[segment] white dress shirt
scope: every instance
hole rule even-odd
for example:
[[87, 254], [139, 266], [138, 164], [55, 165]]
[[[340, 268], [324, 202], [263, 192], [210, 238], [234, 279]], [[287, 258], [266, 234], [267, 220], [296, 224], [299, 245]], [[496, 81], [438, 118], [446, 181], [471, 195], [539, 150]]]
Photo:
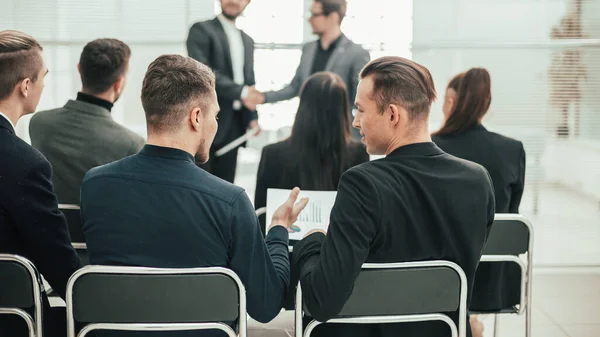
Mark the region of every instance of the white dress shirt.
[[0, 116], [4, 117], [10, 124], [15, 132], [16, 132], [16, 128], [14, 124], [12, 122], [8, 117], [9, 116], [7, 116], [1, 112], [0, 111]]
[[[221, 14], [217, 17], [223, 27], [227, 37], [230, 53], [232, 65], [233, 75], [234, 76], [233, 80], [236, 84], [243, 85], [245, 81], [244, 74], [245, 52], [241, 31], [236, 27], [234, 23], [230, 21]], [[241, 107], [241, 102], [236, 100], [233, 104], [233, 108], [238, 111]], [[248, 89], [245, 85], [239, 98], [246, 98]]]

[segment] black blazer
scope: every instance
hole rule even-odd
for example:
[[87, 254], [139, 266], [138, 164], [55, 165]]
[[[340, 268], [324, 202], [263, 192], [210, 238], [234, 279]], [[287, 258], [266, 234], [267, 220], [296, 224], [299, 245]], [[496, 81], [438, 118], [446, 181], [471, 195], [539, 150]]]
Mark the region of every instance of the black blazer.
[[[51, 179], [52, 173], [51, 165], [42, 154], [15, 135], [15, 131], [6, 119], [0, 115], [0, 253], [17, 254], [31, 260], [53, 289], [64, 299], [68, 278], [82, 265], [72, 245], [64, 216], [59, 210]], [[7, 325], [4, 317], [0, 317], [0, 331], [12, 331]], [[54, 323], [44, 317], [46, 331]], [[44, 293], [45, 311], [50, 307]], [[19, 334], [6, 333], [13, 336]]]
[[[455, 262], [464, 270], [470, 291], [473, 285], [475, 272], [494, 218], [494, 196], [490, 176], [482, 166], [444, 153], [432, 142], [402, 146], [383, 158], [356, 166], [346, 171], [340, 179], [337, 196], [331, 214], [327, 235], [319, 234], [310, 235], [296, 244], [293, 251], [292, 284], [300, 277], [305, 306], [315, 319], [324, 322], [339, 313], [349, 296], [363, 263], [379, 263], [436, 260], [447, 260]], [[428, 322], [421, 324], [380, 324], [325, 325], [316, 328], [314, 336], [421, 336], [436, 337], [449, 336], [448, 328], [442, 324]], [[448, 315], [457, 323], [459, 315], [455, 312]]]
[[455, 156], [477, 163], [485, 167], [491, 176], [494, 187], [497, 213], [519, 213], [519, 207], [524, 188], [526, 156], [522, 142], [515, 140], [487, 130], [479, 124], [459, 134], [440, 136], [433, 136], [432, 140], [444, 151]]
[[[262, 151], [257, 176], [254, 204], [256, 209], [266, 206], [267, 188], [273, 188], [290, 189], [296, 186], [303, 188], [298, 182], [299, 171], [302, 170], [302, 165], [297, 164], [297, 160], [295, 160], [295, 154], [290, 148], [290, 139], [265, 146]], [[364, 145], [360, 143], [350, 142], [347, 148], [348, 153], [344, 167], [344, 171], [353, 166], [369, 161], [369, 156]], [[261, 221], [261, 229], [264, 234], [265, 219], [265, 215], [258, 217]], [[323, 188], [319, 190], [328, 190], [328, 188]], [[309, 165], [312, 163], [306, 163], [303, 165]]]
[[217, 150], [231, 141], [245, 133], [250, 121], [257, 119], [257, 111], [251, 111], [244, 107], [239, 111], [233, 110], [233, 102], [240, 99], [242, 90], [245, 85], [250, 86], [255, 85], [254, 62], [254, 40], [242, 31], [245, 56], [244, 71], [244, 85], [236, 84], [233, 80], [233, 71], [230, 50], [226, 34], [223, 27], [217, 18], [196, 23], [190, 29], [186, 44], [189, 56], [210, 67], [216, 74], [216, 91], [220, 108], [218, 119], [219, 128], [212, 145], [213, 150]]

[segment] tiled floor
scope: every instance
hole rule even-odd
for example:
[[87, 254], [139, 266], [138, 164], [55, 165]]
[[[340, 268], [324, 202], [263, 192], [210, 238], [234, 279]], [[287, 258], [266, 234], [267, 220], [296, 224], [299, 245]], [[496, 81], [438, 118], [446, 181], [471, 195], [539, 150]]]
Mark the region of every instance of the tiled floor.
[[[596, 273], [558, 274], [552, 272], [540, 271], [534, 272], [532, 318], [532, 337], [600, 337], [600, 274]], [[525, 337], [525, 320], [524, 316], [508, 315], [499, 318], [499, 333], [496, 337]], [[493, 316], [483, 317], [485, 327], [484, 337], [493, 336]]]

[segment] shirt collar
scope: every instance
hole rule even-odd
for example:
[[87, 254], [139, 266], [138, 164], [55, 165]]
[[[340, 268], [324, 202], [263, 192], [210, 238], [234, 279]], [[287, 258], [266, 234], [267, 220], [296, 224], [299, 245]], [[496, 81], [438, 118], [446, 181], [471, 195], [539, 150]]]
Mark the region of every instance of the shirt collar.
[[13, 130], [13, 133], [16, 129], [15, 125], [12, 122], [8, 117], [8, 116], [1, 112], [0, 111], [0, 116], [4, 117], [9, 123], [11, 126]]
[[238, 30], [238, 29], [235, 24], [229, 20], [228, 20], [222, 13], [218, 15], [217, 18], [221, 24], [222, 24], [225, 29], [229, 29]]
[[87, 94], [82, 92], [78, 92], [76, 100], [96, 105], [102, 107], [106, 109], [110, 112], [112, 108], [114, 105], [114, 103], [108, 101], [97, 97], [92, 95]]
[[388, 157], [405, 156], [432, 156], [441, 154], [445, 154], [435, 143], [431, 142], [424, 142], [420, 143], [415, 143], [402, 146], [396, 149], [389, 154]]
[[140, 151], [140, 154], [149, 156], [180, 160], [186, 160], [195, 163], [194, 156], [187, 152], [180, 149], [165, 147], [158, 146], [146, 144]]
[[332, 41], [327, 50], [323, 49], [321, 43], [320, 38], [318, 42], [318, 44], [319, 48], [324, 51], [332, 51], [337, 47], [341, 40], [344, 35], [345, 34], [341, 34], [340, 36], [333, 41]]

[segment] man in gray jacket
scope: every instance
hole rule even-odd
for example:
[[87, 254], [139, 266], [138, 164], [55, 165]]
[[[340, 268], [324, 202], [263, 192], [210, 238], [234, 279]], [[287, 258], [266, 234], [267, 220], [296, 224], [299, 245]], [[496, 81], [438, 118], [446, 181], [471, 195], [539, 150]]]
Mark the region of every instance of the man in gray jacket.
[[[307, 78], [314, 73], [321, 71], [330, 71], [336, 73], [344, 80], [348, 90], [349, 102], [349, 107], [353, 107], [355, 98], [359, 72], [370, 60], [370, 55], [363, 47], [353, 42], [341, 32], [341, 23], [346, 13], [346, 0], [315, 0], [310, 9], [311, 15], [309, 20], [314, 34], [318, 35], [319, 39], [308, 43], [303, 46], [301, 59], [295, 75], [290, 84], [279, 90], [264, 93], [264, 103], [272, 103], [290, 99], [298, 95], [302, 85]], [[357, 129], [352, 129], [353, 137], [359, 140], [360, 136]]]
[[69, 100], [64, 107], [36, 113], [30, 123], [30, 135], [32, 143], [50, 162], [53, 168], [53, 182], [59, 203], [67, 204], [79, 204], [80, 196], [80, 187], [84, 176], [91, 168], [115, 161], [138, 152], [144, 144], [143, 138], [114, 121], [111, 116], [111, 109], [120, 96], [124, 88], [131, 51], [125, 43], [115, 39], [97, 39], [87, 44], [82, 51], [78, 67], [82, 82], [82, 91], [78, 93], [76, 100]]

